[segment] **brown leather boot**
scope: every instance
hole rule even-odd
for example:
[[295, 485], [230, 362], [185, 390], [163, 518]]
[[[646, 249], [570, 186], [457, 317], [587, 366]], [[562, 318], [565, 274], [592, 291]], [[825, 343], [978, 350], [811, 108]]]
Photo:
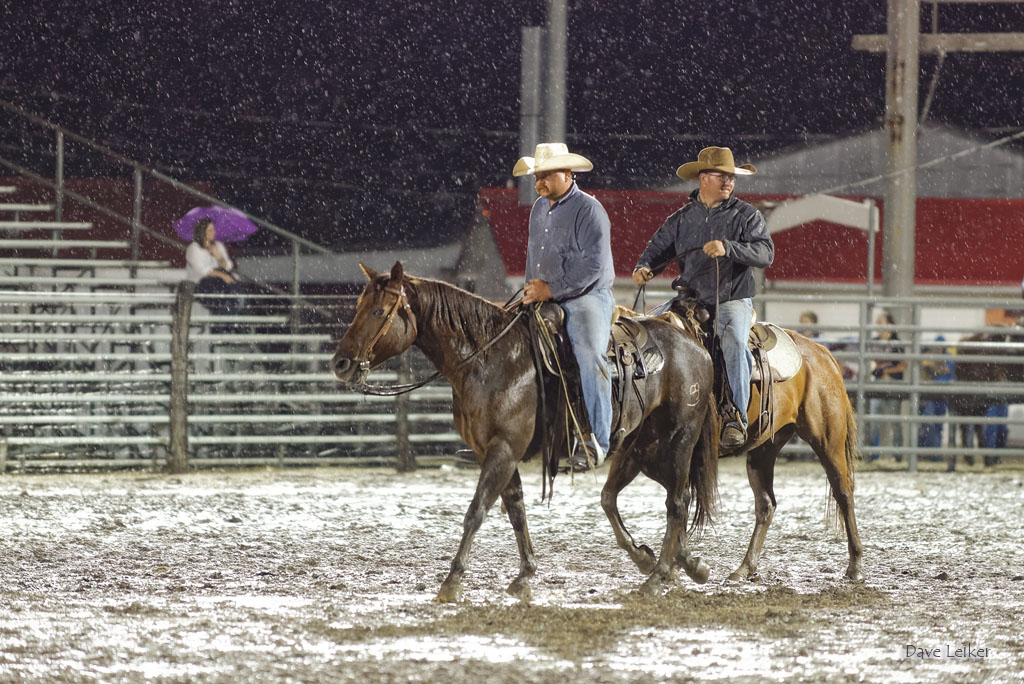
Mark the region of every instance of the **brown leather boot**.
[[745, 442], [747, 436], [743, 426], [736, 422], [730, 422], [722, 429], [721, 440], [721, 446], [728, 448], [734, 448], [742, 446]]

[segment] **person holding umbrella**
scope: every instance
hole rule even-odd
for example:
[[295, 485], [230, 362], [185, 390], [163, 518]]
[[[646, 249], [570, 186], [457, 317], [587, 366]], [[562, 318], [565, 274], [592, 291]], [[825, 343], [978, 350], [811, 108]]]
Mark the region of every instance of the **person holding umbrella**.
[[[201, 218], [194, 223], [192, 241], [186, 250], [186, 279], [196, 283], [196, 294], [234, 294], [240, 292], [238, 280], [233, 274], [234, 264], [230, 257], [224, 244], [216, 238], [216, 226], [211, 218]], [[238, 314], [244, 306], [240, 298], [204, 297], [199, 301], [214, 313], [223, 314]]]

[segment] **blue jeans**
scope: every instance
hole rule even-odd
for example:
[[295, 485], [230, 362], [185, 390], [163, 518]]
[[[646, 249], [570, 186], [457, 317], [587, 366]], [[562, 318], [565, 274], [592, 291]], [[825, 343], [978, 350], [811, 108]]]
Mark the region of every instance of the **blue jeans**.
[[744, 429], [748, 424], [747, 412], [750, 396], [750, 386], [753, 358], [748, 348], [747, 343], [752, 325], [753, 306], [750, 297], [720, 303], [718, 307], [718, 332], [729, 385], [735, 406], [738, 410]]
[[[942, 441], [943, 423], [922, 423], [919, 428], [918, 446], [923, 447], [938, 447], [942, 446]], [[947, 413], [947, 402], [938, 400], [930, 399], [922, 402], [920, 409], [920, 415], [927, 416], [945, 416]]]
[[580, 372], [582, 391], [593, 433], [604, 451], [608, 451], [612, 416], [611, 399], [611, 377], [605, 353], [609, 342], [611, 321], [615, 305], [610, 289], [599, 289], [560, 304], [566, 313], [566, 328]]
[[[1008, 426], [1000, 424], [988, 424], [983, 426], [982, 431], [982, 446], [988, 448], [1005, 448], [1008, 435]], [[985, 417], [1008, 417], [1008, 405], [993, 405], [987, 411]]]

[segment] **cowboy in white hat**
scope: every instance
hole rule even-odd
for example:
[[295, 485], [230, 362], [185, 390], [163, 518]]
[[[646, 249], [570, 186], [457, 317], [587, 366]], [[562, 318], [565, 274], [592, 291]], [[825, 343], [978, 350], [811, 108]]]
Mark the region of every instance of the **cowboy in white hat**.
[[756, 208], [733, 196], [737, 177], [757, 173], [751, 164], [736, 165], [731, 150], [724, 147], [708, 147], [701, 150], [696, 161], [685, 163], [677, 169], [677, 175], [685, 180], [697, 180], [700, 186], [689, 195], [690, 202], [671, 215], [652, 237], [636, 265], [632, 278], [640, 286], [678, 257], [681, 276], [703, 305], [714, 315], [728, 382], [735, 410], [728, 412], [722, 434], [722, 446], [731, 449], [740, 448], [746, 440], [752, 359], [747, 343], [753, 320], [754, 279], [750, 269], [770, 267], [774, 257], [774, 245], [766, 229], [764, 218]]
[[574, 468], [596, 467], [602, 463], [608, 450], [612, 415], [610, 370], [605, 356], [615, 303], [611, 290], [615, 277], [610, 244], [610, 223], [607, 213], [597, 199], [581, 191], [574, 181], [574, 172], [592, 171], [593, 164], [584, 157], [570, 152], [564, 143], [537, 144], [534, 156], [520, 158], [513, 169], [513, 176], [534, 175], [536, 191], [540, 196], [535, 203], [530, 216], [524, 305], [554, 299], [566, 312], [566, 329], [579, 367], [582, 391], [592, 433], [575, 446], [571, 459]]

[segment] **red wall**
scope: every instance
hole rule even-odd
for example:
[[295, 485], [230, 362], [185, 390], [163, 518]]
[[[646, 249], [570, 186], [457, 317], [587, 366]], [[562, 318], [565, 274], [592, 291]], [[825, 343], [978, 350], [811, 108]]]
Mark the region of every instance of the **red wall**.
[[[919, 198], [917, 204], [915, 281], [920, 284], [965, 285], [1019, 285], [1024, 274], [1024, 200]], [[776, 246], [775, 263], [766, 272], [768, 280], [854, 282], [866, 280], [867, 237], [865, 232], [819, 220], [772, 235]], [[610, 216], [613, 258], [618, 276], [628, 277], [648, 240], [667, 217], [687, 200], [685, 194], [664, 192], [635, 192], [600, 190], [592, 192], [602, 203]], [[486, 188], [480, 191], [480, 205], [488, 220], [509, 275], [523, 275], [530, 207], [519, 207], [516, 189]], [[882, 234], [876, 238], [876, 279], [881, 282]], [[762, 200], [780, 201], [786, 196], [740, 195], [744, 199], [755, 203]]]

